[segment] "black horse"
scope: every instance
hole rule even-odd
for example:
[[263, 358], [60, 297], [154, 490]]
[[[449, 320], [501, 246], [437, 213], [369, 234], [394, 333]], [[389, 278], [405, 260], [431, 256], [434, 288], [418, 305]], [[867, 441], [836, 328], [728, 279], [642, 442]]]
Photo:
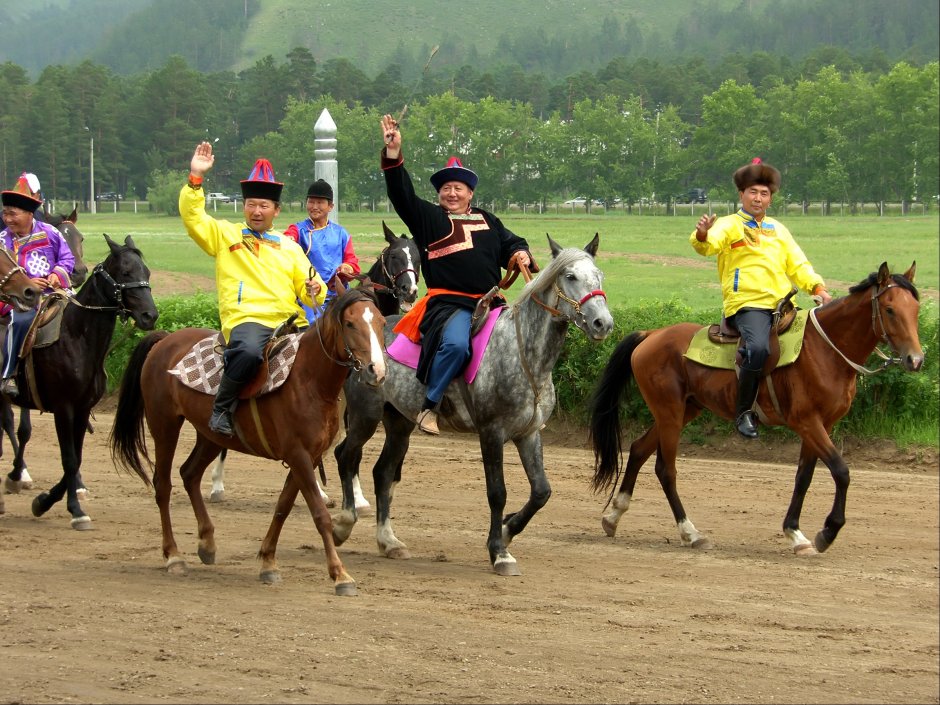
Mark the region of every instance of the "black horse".
[[[383, 316], [396, 315], [411, 308], [417, 298], [420, 266], [420, 253], [414, 240], [405, 235], [396, 236], [383, 220], [384, 237], [387, 244], [366, 274], [367, 279], [374, 288], [379, 309]], [[223, 449], [219, 455], [211, 475], [212, 487], [208, 501], [215, 502], [224, 502], [224, 467], [228, 449]], [[369, 509], [370, 505], [362, 493], [357, 475], [354, 484], [355, 506], [360, 513]], [[328, 506], [335, 506], [323, 491], [318, 481], [318, 488]], [[318, 467], [321, 479], [326, 476], [321, 458]], [[346, 428], [345, 403], [343, 417]]]
[[[21, 407], [19, 425], [16, 427], [12, 404], [7, 397], [0, 395], [0, 427], [9, 440], [14, 453], [13, 468], [5, 480], [6, 492], [17, 493], [22, 489], [31, 489], [33, 482], [28, 472], [22, 450], [24, 439], [30, 439], [32, 429], [29, 409]], [[84, 237], [76, 225], [78, 217], [77, 209], [73, 208], [69, 215], [43, 213], [43, 221], [57, 228], [66, 240], [74, 257], [74, 266], [71, 277], [71, 287], [76, 290], [83, 284], [87, 277], [88, 268], [84, 261], [83, 245]], [[0, 323], [0, 342], [4, 341], [8, 323], [4, 321]], [[0, 435], [0, 457], [2, 457], [2, 435]], [[83, 492], [84, 488], [79, 477], [79, 490]]]
[[[19, 406], [53, 412], [64, 473], [62, 479], [48, 491], [37, 495], [32, 504], [32, 515], [40, 517], [67, 494], [67, 508], [72, 517], [71, 526], [79, 531], [91, 528], [91, 520], [81, 507], [77, 493], [84, 438], [92, 409], [101, 398], [106, 388], [105, 357], [112, 339], [118, 315], [125, 321], [129, 316], [142, 330], [152, 330], [158, 317], [149, 282], [150, 272], [143, 261], [141, 253], [129, 236], [121, 246], [104, 234], [111, 252], [104, 261], [96, 265], [81, 290], [70, 297], [62, 315], [60, 334], [56, 341], [44, 347], [36, 347], [21, 361], [17, 375], [18, 394], [11, 400]], [[21, 453], [29, 438], [21, 440]]]

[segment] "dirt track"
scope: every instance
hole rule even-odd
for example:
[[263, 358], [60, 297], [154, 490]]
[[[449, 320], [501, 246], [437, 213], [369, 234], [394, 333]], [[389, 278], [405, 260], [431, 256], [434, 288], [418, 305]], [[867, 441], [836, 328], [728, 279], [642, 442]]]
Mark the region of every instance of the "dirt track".
[[[636, 497], [613, 540], [599, 528], [603, 501], [588, 490], [591, 456], [581, 447], [546, 445], [546, 463], [555, 494], [512, 547], [524, 574], [518, 578], [499, 578], [489, 570], [485, 547], [487, 511], [478, 447], [471, 436], [415, 437], [394, 505], [395, 530], [414, 555], [401, 563], [377, 556], [372, 515], [363, 518], [340, 554], [359, 587], [359, 597], [335, 598], [322, 559], [322, 547], [304, 507], [298, 506], [281, 536], [279, 556], [283, 582], [274, 588], [259, 583], [256, 554], [284, 477], [280, 464], [233, 455], [229, 460], [225, 504], [210, 505], [219, 546], [217, 565], [201, 566], [195, 555], [195, 522], [184, 492], [177, 484], [173, 507], [177, 538], [190, 559], [188, 576], [171, 578], [162, 568], [158, 513], [149, 491], [138, 479], [116, 472], [105, 447], [112, 417], [100, 413], [85, 447], [84, 475], [92, 493], [85, 505], [95, 524], [92, 532], [72, 531], [63, 502], [39, 520], [28, 509], [34, 495], [60, 477], [51, 416], [34, 417], [35, 434], [27, 458], [38, 489], [5, 497], [6, 513], [0, 519], [2, 587], [0, 701], [9, 703], [302, 702], [810, 702], [937, 703], [940, 699], [938, 601], [938, 475], [936, 467], [876, 464], [846, 455], [853, 472], [846, 527], [828, 554], [801, 560], [790, 554], [779, 527], [791, 492], [795, 454], [782, 454], [776, 464], [683, 457], [679, 485], [692, 520], [715, 542], [715, 550], [703, 554], [681, 548], [665, 500], [649, 466], [640, 476]], [[810, 538], [819, 529], [832, 501], [833, 484], [821, 466], [804, 508], [802, 528]], [[512, 446], [507, 447], [510, 511], [520, 506], [528, 487]], [[379, 439], [366, 447], [365, 468], [372, 468]]]

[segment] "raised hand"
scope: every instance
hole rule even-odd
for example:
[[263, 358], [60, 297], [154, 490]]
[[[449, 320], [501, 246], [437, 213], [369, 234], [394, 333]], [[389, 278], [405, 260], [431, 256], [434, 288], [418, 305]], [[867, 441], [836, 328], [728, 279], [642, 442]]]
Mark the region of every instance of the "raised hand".
[[190, 170], [193, 175], [201, 177], [213, 167], [214, 163], [214, 158], [211, 143], [204, 141], [196, 147], [191, 161]]

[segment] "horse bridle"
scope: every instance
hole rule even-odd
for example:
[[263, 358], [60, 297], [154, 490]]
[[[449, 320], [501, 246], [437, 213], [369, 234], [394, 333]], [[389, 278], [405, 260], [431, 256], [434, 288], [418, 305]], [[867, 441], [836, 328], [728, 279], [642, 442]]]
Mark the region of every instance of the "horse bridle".
[[68, 294], [69, 300], [80, 307], [88, 310], [105, 311], [116, 311], [121, 318], [122, 322], [127, 320], [132, 312], [124, 304], [124, 293], [126, 289], [143, 288], [152, 288], [148, 280], [143, 280], [121, 283], [116, 282], [113, 278], [104, 268], [104, 263], [99, 263], [93, 269], [89, 280], [99, 274], [110, 288], [110, 294], [116, 305], [112, 306], [95, 306], [81, 303], [73, 294]]
[[325, 316], [320, 316], [313, 325], [315, 326], [319, 342], [324, 353], [333, 363], [343, 367], [347, 367], [356, 372], [361, 372], [364, 366], [363, 362], [357, 358], [351, 349], [347, 341], [342, 321], [340, 323], [340, 334], [347, 357], [344, 361], [332, 357], [331, 353], [326, 349], [325, 344], [322, 338], [322, 333], [320, 327], [320, 323], [324, 320]]
[[[812, 308], [808, 314], [816, 330], [827, 344], [851, 367], [858, 373], [864, 375], [872, 375], [883, 371], [892, 365], [902, 363], [901, 357], [892, 357], [886, 354], [879, 348], [875, 346], [874, 353], [883, 360], [880, 366], [874, 369], [869, 369], [850, 360], [840, 351], [823, 330], [816, 316], [816, 308]], [[890, 289], [898, 287], [896, 283], [890, 282], [882, 288], [876, 290], [871, 296], [872, 310], [872, 330], [878, 338], [879, 342], [887, 343], [895, 354], [897, 349], [887, 332], [879, 302], [880, 297]], [[877, 332], [879, 326], [882, 333]]]
[[6, 293], [6, 286], [10, 279], [18, 272], [22, 272], [26, 276], [26, 272], [24, 268], [18, 265], [12, 253], [5, 247], [0, 246], [0, 249], [4, 255], [8, 258], [13, 265], [13, 267], [0, 281], [0, 301], [10, 303], [11, 301], [10, 297]]
[[386, 279], [392, 283], [392, 287], [385, 287], [386, 289], [390, 288], [396, 297], [400, 300], [404, 297], [405, 293], [398, 285], [398, 279], [409, 273], [414, 274], [416, 283], [418, 278], [418, 272], [413, 268], [407, 267], [393, 275], [388, 270], [386, 263], [386, 257], [389, 251], [387, 246], [380, 254], [379, 260], [382, 268], [382, 272]]

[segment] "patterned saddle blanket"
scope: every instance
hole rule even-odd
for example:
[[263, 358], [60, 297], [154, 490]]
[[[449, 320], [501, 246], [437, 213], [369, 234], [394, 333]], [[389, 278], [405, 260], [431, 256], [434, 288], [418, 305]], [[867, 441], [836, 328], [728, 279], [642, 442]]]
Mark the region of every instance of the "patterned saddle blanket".
[[[222, 352], [225, 343], [220, 332], [200, 340], [169, 372], [189, 388], [208, 394], [215, 395], [218, 389], [223, 369]], [[298, 349], [301, 333], [294, 333], [281, 336], [277, 349], [269, 356], [267, 376], [262, 386], [256, 391], [250, 388], [254, 386], [250, 382], [246, 387], [247, 394], [243, 394], [242, 398], [264, 395], [280, 387], [286, 380], [289, 374]]]

